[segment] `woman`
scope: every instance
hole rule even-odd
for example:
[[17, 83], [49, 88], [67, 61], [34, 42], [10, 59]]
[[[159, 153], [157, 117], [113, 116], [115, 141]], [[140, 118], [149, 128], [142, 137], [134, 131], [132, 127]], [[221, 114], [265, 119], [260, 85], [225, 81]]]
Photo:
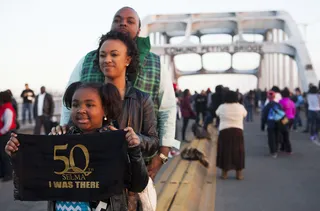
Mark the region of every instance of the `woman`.
[[[282, 98], [281, 92], [279, 87], [275, 86], [273, 86], [270, 91], [273, 91], [275, 94], [273, 101], [277, 103], [279, 103], [279, 102]], [[269, 100], [268, 97], [265, 103], [265, 107], [269, 102]]]
[[311, 141], [315, 141], [318, 137], [318, 134], [320, 122], [320, 98], [317, 87], [316, 86], [312, 86], [309, 91], [307, 95], [308, 111], [308, 118], [310, 122], [310, 139]]
[[[159, 139], [157, 131], [157, 124], [154, 109], [153, 101], [149, 95], [133, 87], [127, 79], [127, 75], [134, 75], [139, 69], [139, 57], [137, 48], [135, 42], [128, 36], [120, 32], [111, 31], [101, 37], [97, 51], [96, 66], [97, 64], [105, 77], [105, 84], [111, 83], [116, 86], [120, 94], [122, 102], [122, 107], [121, 114], [117, 119], [118, 125], [120, 129], [126, 128], [128, 126], [132, 127], [141, 140], [141, 150], [145, 163], [148, 167], [150, 177], [154, 179], [155, 175], [155, 171], [152, 165], [149, 165], [151, 160], [156, 154], [159, 148]], [[137, 203], [137, 195], [129, 192], [129, 199], [131, 207], [135, 207]], [[61, 128], [57, 131], [53, 128], [52, 134], [62, 133]], [[164, 162], [161, 157], [160, 162]], [[134, 208], [130, 209], [131, 210], [135, 210]], [[114, 126], [112, 129], [115, 130]]]
[[[122, 104], [121, 114], [117, 119], [120, 130], [128, 126], [132, 127], [140, 138], [141, 142], [141, 149], [147, 165], [151, 158], [157, 151], [159, 147], [159, 140], [157, 132], [157, 125], [153, 107], [153, 103], [149, 95], [133, 87], [126, 77], [129, 74], [135, 74], [139, 68], [139, 57], [136, 45], [134, 41], [124, 34], [119, 32], [111, 31], [100, 38], [99, 46], [97, 52], [98, 52], [95, 65], [98, 65], [105, 77], [105, 84], [111, 83], [116, 86], [121, 96]], [[52, 129], [53, 134], [66, 132], [64, 128], [57, 127]]]
[[261, 130], [264, 131], [265, 127], [266, 124], [267, 126], [268, 142], [270, 154], [273, 158], [277, 158], [279, 139], [283, 137], [281, 136], [280, 135], [280, 129], [281, 131], [280, 125], [278, 122], [275, 117], [276, 117], [277, 112], [274, 110], [281, 110], [281, 106], [279, 103], [275, 102], [276, 93], [273, 91], [269, 91], [267, 94], [267, 98], [269, 103], [265, 106], [262, 112], [261, 123]]
[[192, 109], [191, 106], [190, 98], [191, 94], [189, 90], [190, 89], [185, 89], [183, 93], [183, 98], [182, 98], [180, 106], [181, 106], [181, 114], [183, 118], [182, 136], [182, 141], [186, 142], [190, 142], [185, 139], [185, 133], [188, 125], [189, 119], [195, 119], [196, 115]]
[[9, 94], [11, 97], [11, 102], [13, 107], [16, 114], [16, 120], [15, 118], [16, 125], [16, 129], [17, 131], [20, 127], [20, 125], [18, 119], [18, 106], [17, 102], [12, 93], [10, 89], [9, 89], [7, 90], [6, 90]]
[[9, 139], [10, 133], [16, 129], [16, 113], [14, 108], [11, 102], [12, 100], [10, 93], [6, 91], [2, 92], [0, 92], [0, 148], [1, 146], [0, 153], [0, 177], [3, 177], [3, 181], [8, 181], [12, 179], [12, 167], [10, 163], [9, 157], [7, 155], [4, 150], [7, 140]]
[[[64, 96], [63, 101], [67, 108], [71, 109], [71, 118], [73, 126], [68, 131], [69, 134], [86, 134], [107, 131], [111, 126], [112, 120], [116, 119], [120, 114], [121, 99], [117, 88], [111, 84], [102, 85], [93, 83], [85, 84], [78, 82], [70, 85], [66, 91]], [[148, 182], [147, 170], [141, 156], [140, 141], [138, 136], [131, 127], [127, 127], [123, 130], [128, 131], [126, 135], [126, 139], [128, 143], [128, 154], [129, 160], [127, 164], [131, 166], [127, 170], [126, 174], [130, 175], [131, 180], [129, 184], [124, 184], [130, 191], [139, 192], [145, 188]], [[96, 207], [99, 202], [72, 202], [74, 203], [58, 201], [50, 203], [50, 211], [57, 210], [62, 211], [75, 209], [80, 211], [89, 210]], [[128, 208], [124, 189], [123, 194], [113, 196], [105, 200], [109, 206], [108, 205], [107, 211], [127, 211]], [[10, 155], [18, 150], [19, 146], [18, 138], [16, 134], [12, 134], [11, 138], [6, 145], [6, 152]]]
[[296, 114], [296, 109], [295, 104], [290, 98], [290, 92], [288, 88], [285, 88], [282, 92], [282, 98], [279, 102], [285, 114], [288, 119], [289, 120], [287, 124], [282, 127], [280, 131], [282, 137], [282, 141], [280, 149], [282, 151], [284, 151], [290, 154], [292, 154], [291, 143], [290, 144], [289, 132], [293, 125], [295, 116]]
[[236, 170], [236, 179], [241, 180], [244, 178], [242, 172], [245, 166], [244, 138], [243, 133], [243, 121], [247, 114], [247, 112], [243, 105], [238, 103], [238, 97], [237, 93], [232, 91], [228, 91], [225, 96], [224, 100], [225, 100], [224, 104], [220, 105], [216, 111], [216, 115], [220, 118], [219, 130], [218, 143], [217, 162], [217, 166], [222, 170], [222, 179], [227, 179], [228, 171], [232, 170]]

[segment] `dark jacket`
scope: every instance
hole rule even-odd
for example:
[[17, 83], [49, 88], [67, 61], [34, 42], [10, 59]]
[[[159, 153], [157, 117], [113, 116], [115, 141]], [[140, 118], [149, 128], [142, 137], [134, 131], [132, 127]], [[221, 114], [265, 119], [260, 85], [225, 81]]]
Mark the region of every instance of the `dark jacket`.
[[196, 112], [202, 112], [206, 111], [207, 101], [207, 96], [200, 94], [196, 96], [195, 100], [195, 104]]
[[181, 101], [180, 107], [181, 109], [181, 114], [183, 118], [194, 118], [196, 115], [192, 109], [191, 107], [190, 96], [188, 96], [184, 97]]
[[[127, 190], [133, 192], [142, 192], [148, 184], [149, 179], [147, 170], [144, 162], [142, 156], [140, 146], [135, 146], [137, 147], [128, 148], [128, 163], [127, 174], [130, 179], [125, 185]], [[122, 194], [112, 196], [112, 197], [103, 201], [108, 204], [107, 211], [127, 211], [128, 209], [126, 191], [124, 190]], [[48, 211], [55, 211], [55, 202], [50, 201], [48, 204]], [[78, 134], [79, 130], [72, 126], [69, 130], [68, 134]], [[95, 209], [99, 202], [90, 202], [91, 208]], [[105, 128], [99, 129], [99, 132], [104, 132], [102, 131], [108, 130], [106, 126]]]
[[[43, 113], [43, 115], [51, 118], [53, 116], [54, 110], [54, 102], [52, 96], [49, 94], [47, 92], [44, 98]], [[35, 99], [35, 101], [33, 109], [34, 118], [36, 118], [38, 115], [38, 101], [39, 95], [37, 95]]]
[[142, 154], [146, 161], [150, 159], [154, 155], [155, 155], [159, 148], [159, 139], [157, 129], [157, 123], [155, 114], [153, 101], [149, 95], [133, 87], [128, 83], [124, 101], [122, 113], [118, 120], [120, 129], [123, 129], [128, 126], [132, 127], [135, 132], [139, 137], [141, 142], [141, 148]]
[[212, 94], [212, 108], [211, 110], [213, 117], [216, 117], [216, 113], [215, 113], [219, 106], [224, 103], [224, 98], [223, 93], [216, 93]]
[[271, 101], [263, 108], [262, 112], [261, 121], [261, 130], [264, 130], [266, 123], [268, 128], [269, 129], [273, 129], [277, 127], [278, 126], [277, 122], [273, 120], [269, 120], [268, 117], [270, 109], [276, 106], [279, 108], [281, 108], [281, 105], [273, 101]]

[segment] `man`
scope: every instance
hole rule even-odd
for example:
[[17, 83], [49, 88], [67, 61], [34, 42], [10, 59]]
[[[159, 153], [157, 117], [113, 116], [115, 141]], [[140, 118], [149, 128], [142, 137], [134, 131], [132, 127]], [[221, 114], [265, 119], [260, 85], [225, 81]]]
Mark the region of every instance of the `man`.
[[265, 103], [267, 99], [267, 88], [265, 88], [264, 91], [261, 92], [261, 100], [260, 98], [261, 102], [261, 112], [263, 110]]
[[44, 86], [43, 85], [40, 89], [40, 94], [36, 96], [35, 100], [34, 109], [34, 117], [36, 122], [34, 130], [34, 134], [36, 135], [40, 135], [41, 130], [42, 126], [44, 126], [45, 132], [45, 134], [49, 134], [51, 130], [51, 119], [53, 115], [54, 109], [54, 103], [53, 99], [51, 95], [47, 93]]
[[240, 92], [238, 88], [236, 91], [236, 93], [238, 97], [238, 102], [241, 104], [243, 104], [243, 96]]
[[304, 99], [302, 95], [301, 91], [299, 87], [298, 86], [295, 90], [295, 95], [292, 100], [295, 102], [296, 110], [296, 112], [293, 126], [293, 130], [296, 130], [298, 125], [299, 126], [302, 127], [302, 121], [300, 116], [300, 112], [304, 104]]
[[[111, 28], [112, 30], [129, 33], [130, 37], [136, 41], [139, 51], [141, 69], [136, 76], [131, 76], [134, 86], [138, 89], [149, 94], [153, 98], [158, 124], [158, 129], [160, 141], [160, 146], [159, 153], [153, 157], [148, 167], [149, 175], [153, 179], [161, 167], [167, 160], [171, 147], [179, 148], [179, 142], [174, 139], [176, 119], [176, 101], [171, 79], [168, 71], [160, 68], [160, 57], [150, 52], [150, 43], [149, 38], [144, 38], [138, 37], [141, 25], [140, 19], [136, 11], [129, 7], [123, 7], [115, 14]], [[104, 82], [104, 76], [99, 69], [100, 68], [93, 65], [96, 57], [96, 51], [91, 51], [83, 58], [79, 62], [71, 75], [68, 85], [76, 81], [93, 82]], [[68, 123], [70, 114], [64, 106], [63, 109], [60, 124], [64, 125]]]
[[195, 108], [197, 116], [196, 121], [197, 124], [199, 124], [200, 119], [200, 115], [202, 115], [202, 122], [204, 122], [206, 109], [207, 102], [207, 98], [206, 93], [203, 89], [200, 94], [198, 94], [195, 98]]
[[28, 117], [30, 125], [32, 122], [31, 116], [32, 104], [33, 100], [35, 96], [34, 91], [30, 89], [28, 84], [26, 82], [25, 86], [25, 90], [21, 93], [21, 97], [23, 98], [23, 102], [22, 119], [22, 123], [25, 124], [26, 116], [26, 112], [28, 112]]
[[212, 94], [212, 115], [215, 119], [216, 117], [215, 127], [218, 128], [219, 126], [220, 120], [218, 116], [216, 115], [216, 111], [221, 104], [223, 104], [224, 100], [224, 87], [221, 85], [217, 85], [215, 88], [215, 92], [216, 93]]

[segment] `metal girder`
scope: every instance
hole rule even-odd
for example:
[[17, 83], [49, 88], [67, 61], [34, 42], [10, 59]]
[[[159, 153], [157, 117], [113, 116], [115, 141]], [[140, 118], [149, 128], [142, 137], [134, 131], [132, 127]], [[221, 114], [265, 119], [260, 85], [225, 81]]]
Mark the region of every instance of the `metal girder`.
[[[161, 55], [176, 55], [188, 53], [196, 53], [201, 55], [210, 52], [226, 52], [233, 54], [240, 52], [255, 52], [261, 54], [278, 53], [290, 56], [296, 61], [298, 69], [299, 80], [301, 81], [302, 89], [307, 92], [309, 83], [318, 84], [318, 79], [314, 69], [307, 49], [300, 32], [295, 22], [287, 12], [283, 11], [262, 11], [258, 12], [238, 12], [216, 13], [173, 14], [159, 15], [152, 15], [148, 16], [142, 21], [141, 36], [147, 36], [151, 33], [159, 32], [164, 33], [170, 37], [177, 36], [185, 36], [185, 41], [177, 45], [165, 44], [161, 46], [153, 46], [152, 51]], [[231, 44], [219, 45], [191, 44], [188, 41], [191, 35], [201, 36], [207, 34], [221, 34], [219, 33], [234, 35], [239, 34], [239, 42], [235, 42]], [[288, 37], [287, 42], [269, 42], [255, 43], [245, 42], [242, 35], [248, 33], [266, 35], [267, 32], [274, 29], [278, 29], [283, 31]], [[200, 71], [188, 74], [208, 74], [208, 72]], [[209, 74], [219, 74], [217, 72]]]

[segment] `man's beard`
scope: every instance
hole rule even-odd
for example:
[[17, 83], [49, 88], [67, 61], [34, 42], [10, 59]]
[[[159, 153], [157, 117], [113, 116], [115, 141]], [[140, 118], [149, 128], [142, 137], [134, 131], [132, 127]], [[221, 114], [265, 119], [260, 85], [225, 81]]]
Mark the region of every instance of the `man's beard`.
[[[131, 38], [131, 36], [130, 32], [126, 31], [126, 32], [120, 30], [122, 29], [118, 28], [116, 29], [111, 29], [111, 31], [116, 31], [122, 33]], [[136, 35], [131, 39], [136, 40], [137, 39], [139, 35], [139, 31], [137, 33], [136, 31]]]

